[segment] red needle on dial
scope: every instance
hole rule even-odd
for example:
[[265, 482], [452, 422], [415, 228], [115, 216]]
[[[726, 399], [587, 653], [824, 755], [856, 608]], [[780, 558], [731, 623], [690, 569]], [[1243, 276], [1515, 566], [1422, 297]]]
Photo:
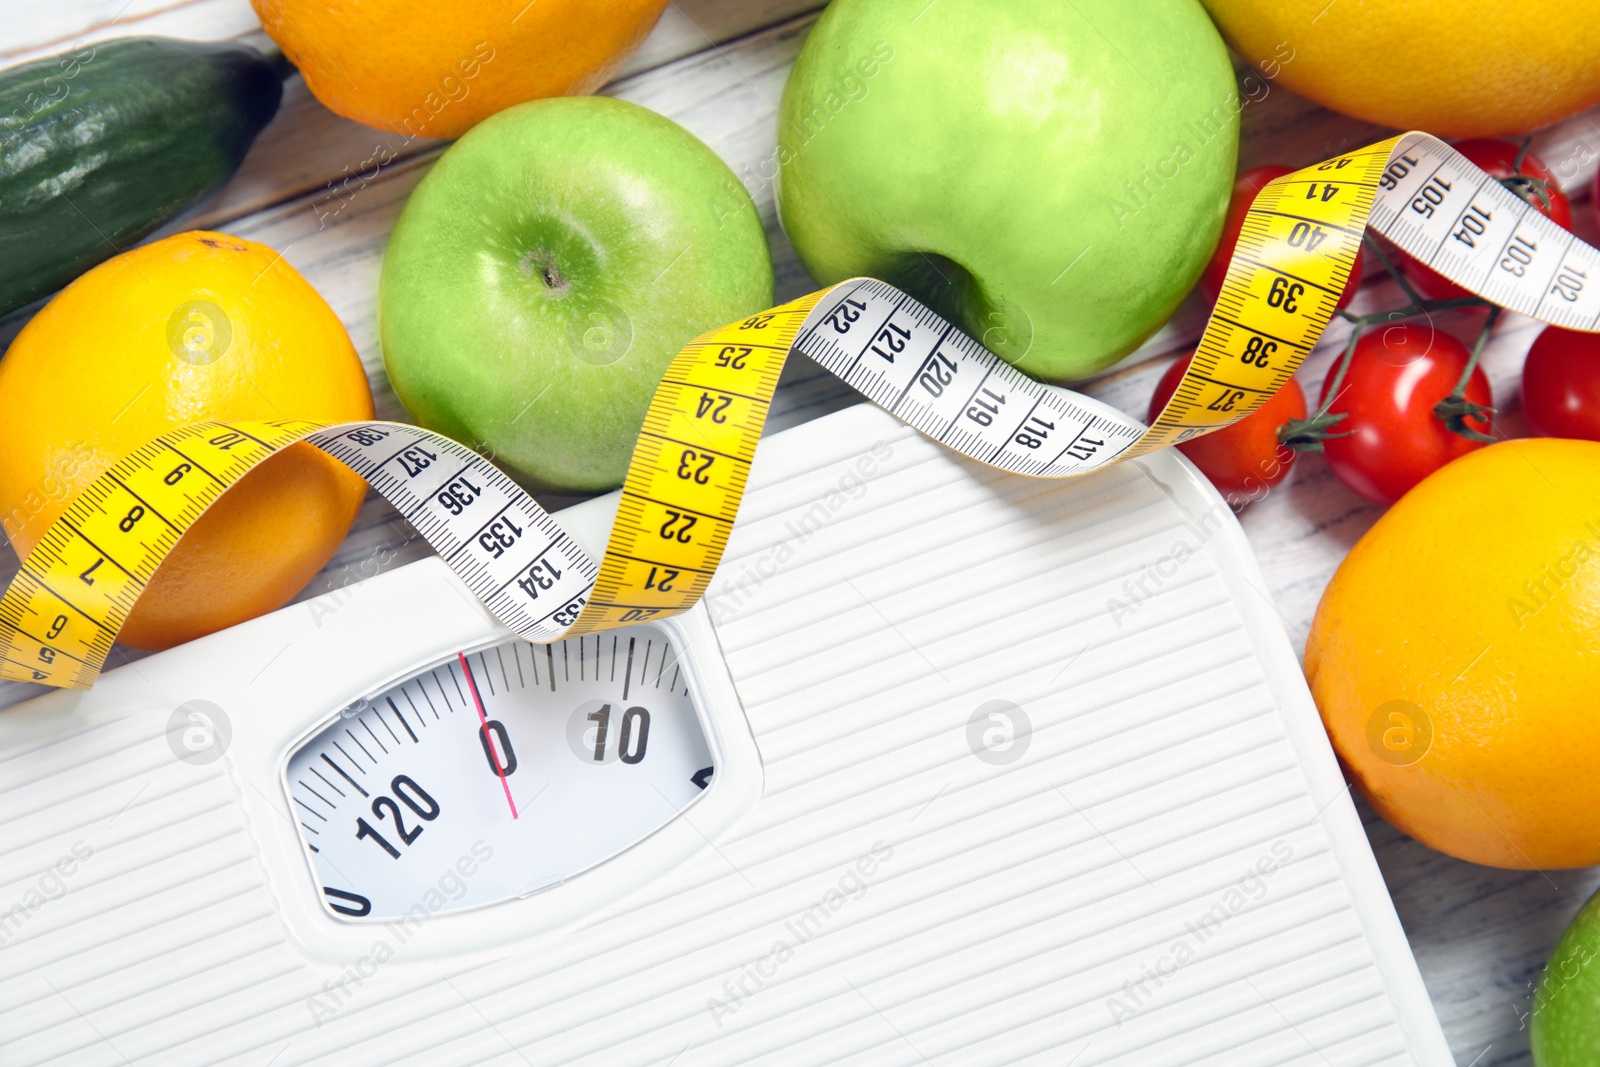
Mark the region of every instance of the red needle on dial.
[[458, 652], [458, 658], [466, 677], [480, 721], [483, 739], [490, 756], [493, 767], [502, 784], [507, 802], [514, 820], [518, 818], [518, 813], [507, 781], [506, 774], [502, 767], [492, 739], [489, 734], [487, 717], [482, 700], [468, 661], [464, 654]]

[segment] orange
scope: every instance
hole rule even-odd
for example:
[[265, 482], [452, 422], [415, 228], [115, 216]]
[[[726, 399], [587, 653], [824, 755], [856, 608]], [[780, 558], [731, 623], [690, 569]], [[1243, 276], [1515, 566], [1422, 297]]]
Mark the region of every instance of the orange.
[[1574, 0], [1536, 7], [1513, 0], [1203, 0], [1230, 46], [1279, 84], [1332, 109], [1382, 125], [1456, 138], [1508, 135], [1540, 129], [1600, 102], [1600, 0]]
[[[339, 421], [372, 417], [372, 397], [361, 363], [341, 322], [313, 288], [270, 247], [220, 234], [199, 231], [179, 234], [115, 257], [91, 270], [57, 295], [16, 337], [0, 365], [0, 518], [19, 557], [27, 554], [80, 491], [118, 460], [165, 431], [207, 419], [297, 419]], [[321, 569], [343, 539], [365, 495], [365, 482], [337, 461], [308, 445], [295, 445], [250, 472], [203, 514], [158, 570], [121, 631], [122, 642], [159, 650], [281, 607]]]
[[1311, 627], [1305, 669], [1328, 733], [1351, 778], [1387, 820], [1423, 843], [1460, 859], [1505, 868], [1567, 868], [1600, 864], [1600, 723], [1594, 707], [1600, 688], [1600, 443], [1546, 438], [1502, 442], [1463, 456], [1423, 480], [1390, 509], [1352, 549], [1325, 592]]
[[653, 28], [668, 0], [469, 0], [444, 6], [423, 0], [250, 0], [267, 33], [299, 69], [313, 95], [337, 114], [407, 137], [457, 137], [490, 114], [531, 99], [589, 93], [605, 83]]

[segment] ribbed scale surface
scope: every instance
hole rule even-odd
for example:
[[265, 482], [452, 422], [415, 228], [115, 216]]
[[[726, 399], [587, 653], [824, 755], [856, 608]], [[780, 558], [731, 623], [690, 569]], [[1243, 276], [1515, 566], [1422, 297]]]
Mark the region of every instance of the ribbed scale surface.
[[[341, 995], [324, 990], [337, 973], [290, 948], [234, 796], [241, 786], [220, 768], [179, 764], [165, 746], [165, 712], [141, 715], [42, 747], [0, 753], [0, 901], [17, 901], [76, 840], [94, 849], [59, 897], [30, 914], [0, 952], [0, 1035], [6, 1063], [302, 1064], [745, 1063], [913, 1064], [1366, 1065], [1409, 1063], [1393, 1005], [1234, 598], [1243, 596], [1203, 550], [1160, 575], [1159, 591], [1115, 623], [1107, 603], [1183, 541], [1196, 550], [1202, 540], [1164, 489], [1136, 465], [1067, 485], [1000, 476], [905, 431], [891, 432], [862, 478], [855, 443], [818, 436], [808, 461], [773, 472], [760, 463], [709, 605], [765, 764], [766, 792], [757, 808], [694, 859], [593, 919], [472, 965], [410, 961], [391, 932], [396, 958]], [[987, 700], [1011, 701], [1033, 722], [1022, 758], [999, 767], [973, 755], [967, 720]], [[1268, 876], [1245, 877], [1263, 857], [1281, 864]]]

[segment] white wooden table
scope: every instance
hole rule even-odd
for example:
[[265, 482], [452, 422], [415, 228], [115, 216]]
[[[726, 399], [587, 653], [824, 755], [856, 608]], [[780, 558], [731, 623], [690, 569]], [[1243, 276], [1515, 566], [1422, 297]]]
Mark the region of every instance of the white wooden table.
[[[445, 144], [403, 139], [336, 117], [292, 78], [279, 115], [260, 138], [237, 178], [199, 213], [171, 229], [214, 228], [272, 245], [315, 285], [344, 320], [369, 372], [380, 418], [406, 418], [384, 377], [375, 324], [377, 278], [386, 237], [407, 195]], [[1530, 1063], [1526, 1019], [1537, 974], [1567, 921], [1600, 881], [1597, 871], [1507, 872], [1458, 862], [1409, 840], [1360, 803], [1367, 830], [1455, 1055], [1463, 1067]], [[821, 4], [816, 0], [675, 0], [654, 33], [606, 92], [663, 112], [705, 140], [745, 179], [768, 228], [780, 301], [808, 292], [811, 283], [777, 224], [772, 190], [755, 168], [774, 151], [776, 106], [790, 66]], [[1295, 639], [1302, 642], [1322, 590], [1343, 555], [1381, 513], [1336, 481], [1319, 457], [1307, 455], [1284, 484], [1240, 515], [1270, 583], [1269, 593]], [[268, 45], [246, 0], [10, 0], [0, 32], [0, 65], [8, 65], [104, 38], [147, 33]], [[1275, 86], [1268, 96], [1244, 108], [1240, 165], [1308, 163], [1391, 132], [1327, 112]], [[429, 551], [381, 500], [370, 497], [340, 553], [302, 596], [314, 595], [420, 557]], [[1203, 309], [1191, 302], [1144, 348], [1087, 386], [1087, 391], [1138, 414], [1169, 357], [1193, 345], [1203, 324]], [[1600, 153], [1600, 108], [1535, 136], [1534, 147], [1574, 194], [1581, 236], [1600, 244], [1586, 191]], [[857, 401], [853, 393], [804, 360], [791, 362], [768, 425], [778, 431]], [[1485, 355], [1507, 434], [1525, 434], [1515, 390], [1521, 361], [1540, 326], [1508, 314]], [[1300, 374], [1311, 397], [1347, 333], [1337, 324]], [[1370, 277], [1355, 310], [1398, 306], [1394, 287], [1383, 277]], [[30, 697], [38, 687], [0, 682], [0, 707]], [[1470, 341], [1477, 319], [1438, 323]], [[0, 321], [0, 344], [8, 344], [26, 317]], [[0, 549], [0, 578], [9, 579], [18, 562], [8, 548]], [[366, 162], [390, 153], [396, 158], [381, 168]]]

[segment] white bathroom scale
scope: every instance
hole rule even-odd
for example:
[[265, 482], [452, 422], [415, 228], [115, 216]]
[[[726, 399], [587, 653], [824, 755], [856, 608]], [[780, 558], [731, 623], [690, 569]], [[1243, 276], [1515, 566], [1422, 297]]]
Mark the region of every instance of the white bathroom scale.
[[[0, 1064], [101, 1065], [830, 1064], [1277, 1065], [1451, 1064], [1446, 1043], [1264, 580], [1227, 505], [1174, 450], [1068, 482], [1008, 476], [939, 447], [877, 409], [863, 405], [764, 440], [737, 527], [709, 596], [688, 615], [541, 647], [514, 639], [432, 558], [109, 672], [88, 693], [60, 691], [0, 713]], [[599, 557], [616, 501], [605, 497], [561, 513], [560, 522]]]

